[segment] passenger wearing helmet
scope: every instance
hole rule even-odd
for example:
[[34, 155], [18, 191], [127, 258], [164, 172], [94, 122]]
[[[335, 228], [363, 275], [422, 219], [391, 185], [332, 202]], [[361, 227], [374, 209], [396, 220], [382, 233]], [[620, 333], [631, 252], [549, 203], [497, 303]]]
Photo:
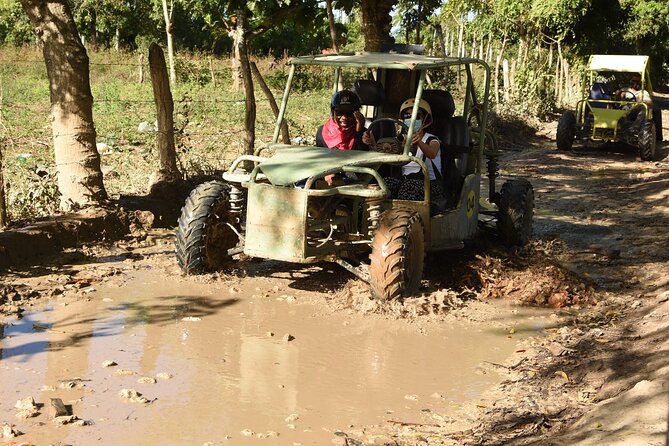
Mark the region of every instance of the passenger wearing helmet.
[[316, 135], [316, 145], [320, 147], [326, 147], [334, 149], [351, 150], [367, 150], [367, 146], [362, 141], [362, 136], [365, 129], [364, 125], [365, 119], [359, 110], [361, 106], [360, 100], [356, 94], [349, 90], [341, 90], [333, 95], [331, 102], [331, 115], [326, 123], [318, 128]]
[[[428, 169], [430, 184], [430, 196], [433, 203], [440, 200], [444, 195], [441, 183], [441, 149], [442, 143], [436, 136], [425, 131], [433, 122], [431, 108], [427, 101], [420, 99], [418, 114], [414, 123], [414, 132], [412, 138], [411, 154], [425, 162]], [[421, 167], [417, 162], [412, 161], [402, 167], [402, 178], [384, 178], [393, 198], [404, 200], [423, 200], [425, 192], [423, 174]], [[411, 116], [415, 102], [415, 98], [410, 98], [403, 103], [400, 109], [400, 118], [406, 125], [410, 125]], [[370, 143], [369, 138], [365, 135], [364, 141]]]

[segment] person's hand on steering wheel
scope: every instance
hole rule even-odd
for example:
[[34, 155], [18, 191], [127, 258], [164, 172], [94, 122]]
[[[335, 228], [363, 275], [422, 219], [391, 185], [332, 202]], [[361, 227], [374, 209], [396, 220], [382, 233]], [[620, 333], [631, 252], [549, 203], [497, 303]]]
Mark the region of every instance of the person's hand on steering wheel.
[[373, 146], [376, 144], [376, 140], [373, 133], [368, 130], [363, 133], [362, 138], [363, 143], [369, 146]]

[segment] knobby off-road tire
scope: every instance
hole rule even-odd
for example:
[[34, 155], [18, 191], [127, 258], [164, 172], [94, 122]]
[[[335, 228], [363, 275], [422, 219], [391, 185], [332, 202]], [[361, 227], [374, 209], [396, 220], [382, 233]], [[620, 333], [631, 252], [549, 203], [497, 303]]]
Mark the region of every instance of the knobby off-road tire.
[[640, 158], [645, 161], [653, 161], [655, 156], [656, 146], [656, 134], [655, 123], [652, 121], [644, 121], [639, 128], [638, 142], [639, 154]]
[[498, 235], [501, 241], [505, 246], [510, 247], [517, 245], [525, 245], [529, 240], [532, 233], [532, 228], [534, 204], [534, 197], [533, 188], [529, 181], [522, 179], [512, 179], [505, 182], [501, 189], [497, 225]]
[[200, 185], [192, 191], [185, 204], [178, 222], [175, 245], [176, 259], [183, 272], [187, 274], [198, 274], [221, 269], [231, 258], [226, 251], [239, 244], [239, 236], [229, 227], [228, 223], [241, 232], [239, 222], [229, 214], [229, 186], [221, 181], [212, 181]]
[[572, 111], [565, 111], [561, 116], [558, 122], [556, 137], [556, 142], [558, 150], [569, 150], [572, 148], [576, 133], [576, 117]]
[[383, 213], [373, 239], [370, 257], [370, 283], [372, 294], [376, 299], [387, 300], [401, 298], [418, 292], [422, 277], [425, 252], [425, 236], [423, 222], [419, 215], [413, 211], [406, 209], [390, 209]]

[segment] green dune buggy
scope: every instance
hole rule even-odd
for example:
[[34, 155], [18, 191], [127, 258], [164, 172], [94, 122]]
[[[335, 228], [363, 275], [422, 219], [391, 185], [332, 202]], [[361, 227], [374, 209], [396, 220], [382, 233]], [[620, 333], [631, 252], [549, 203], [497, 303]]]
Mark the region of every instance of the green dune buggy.
[[[286, 86], [271, 144], [259, 148], [254, 155], [242, 155], [233, 162], [221, 180], [202, 184], [193, 191], [183, 207], [176, 234], [176, 259], [185, 274], [195, 274], [224, 268], [238, 254], [297, 263], [333, 261], [370, 284], [372, 294], [378, 299], [393, 299], [416, 293], [420, 288], [426, 252], [458, 249], [477, 234], [480, 221], [495, 224], [500, 238], [507, 246], [526, 243], [531, 234], [534, 200], [533, 189], [528, 181], [518, 178], [507, 180], [500, 190], [496, 189], [498, 151], [494, 137], [487, 129], [490, 70], [485, 61], [467, 58], [462, 59], [391, 53], [362, 53], [308, 56], [292, 58]], [[344, 79], [354, 80], [352, 88], [359, 96], [371, 131], [375, 133], [376, 145], [368, 151], [336, 150], [311, 146], [278, 144], [279, 133], [288, 106], [292, 83], [297, 71], [316, 66], [332, 69], [334, 92]], [[441, 157], [452, 157], [448, 173], [450, 201], [434, 204], [426, 179], [424, 199], [416, 201], [393, 199], [385, 180], [396, 167], [414, 161], [420, 165], [425, 178], [429, 178], [425, 162], [411, 154], [410, 143], [421, 97], [430, 103], [434, 120], [431, 131], [445, 143]], [[427, 74], [444, 77], [449, 71], [461, 73], [462, 89], [454, 97], [449, 90], [427, 88]], [[400, 104], [409, 97], [417, 97], [409, 126], [397, 119]], [[348, 177], [346, 184], [328, 185], [322, 180], [331, 173]], [[482, 167], [487, 164], [488, 200], [481, 200]]]
[[652, 98], [653, 92], [649, 72], [649, 56], [633, 55], [594, 55], [590, 58], [582, 86], [582, 99], [578, 101], [575, 112], [565, 111], [559, 119], [556, 137], [557, 148], [561, 150], [570, 150], [575, 140], [585, 141], [620, 142], [637, 148], [641, 159], [649, 162], [655, 158], [656, 142], [662, 140], [661, 110], [652, 107]]

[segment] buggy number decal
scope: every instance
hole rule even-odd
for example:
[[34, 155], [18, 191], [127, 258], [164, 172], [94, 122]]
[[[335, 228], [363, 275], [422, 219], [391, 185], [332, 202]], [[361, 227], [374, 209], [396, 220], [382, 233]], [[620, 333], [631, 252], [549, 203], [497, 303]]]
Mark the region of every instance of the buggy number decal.
[[476, 195], [474, 191], [470, 191], [468, 195], [467, 202], [467, 218], [471, 219], [473, 215], [476, 202]]

